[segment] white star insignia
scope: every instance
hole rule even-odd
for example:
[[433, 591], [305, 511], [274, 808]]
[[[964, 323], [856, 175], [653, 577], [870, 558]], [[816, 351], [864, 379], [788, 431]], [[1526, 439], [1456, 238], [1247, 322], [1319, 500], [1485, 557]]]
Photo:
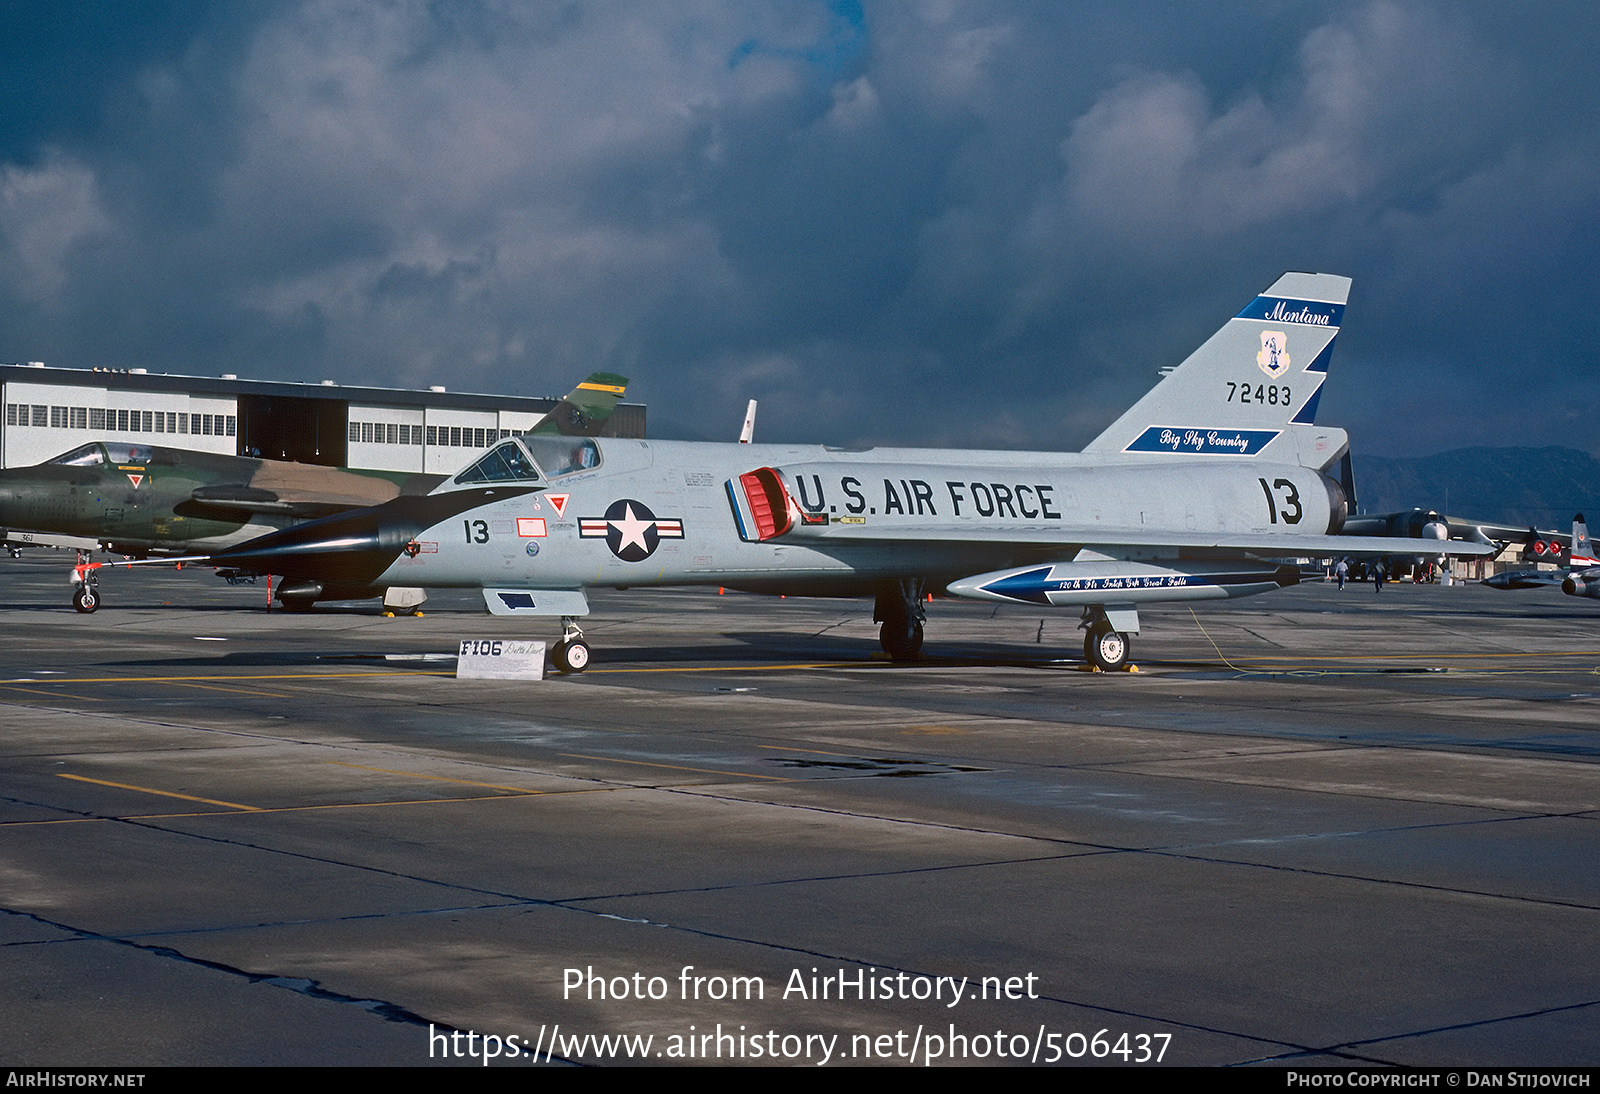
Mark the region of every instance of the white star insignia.
[[623, 519], [610, 521], [611, 526], [623, 534], [617, 551], [625, 550], [630, 544], [637, 544], [641, 550], [649, 550], [644, 538], [644, 533], [654, 525], [654, 521], [638, 519], [635, 515], [631, 505], [627, 505]]

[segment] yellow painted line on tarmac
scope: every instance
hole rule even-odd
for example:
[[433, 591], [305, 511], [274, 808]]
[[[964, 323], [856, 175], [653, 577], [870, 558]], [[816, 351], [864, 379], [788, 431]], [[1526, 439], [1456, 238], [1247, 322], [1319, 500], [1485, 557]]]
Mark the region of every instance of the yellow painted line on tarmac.
[[296, 806], [265, 807], [255, 811], [262, 813], [277, 813], [345, 809], [377, 808], [393, 806], [502, 801], [509, 801], [524, 797], [595, 793], [619, 789], [612, 787], [584, 787], [571, 790], [543, 791], [520, 790], [512, 794], [481, 795], [436, 799], [410, 799], [394, 801], [332, 803]]
[[213, 805], [241, 811], [258, 811], [256, 807], [151, 788], [119, 783], [66, 773], [57, 773], [57, 777], [104, 786]]
[[[208, 818], [346, 809], [359, 809], [395, 806], [443, 804], [514, 800], [523, 797], [613, 792], [627, 787], [586, 787], [567, 791], [523, 791], [519, 793], [436, 799], [410, 799], [397, 801], [332, 803], [275, 807], [254, 807], [215, 802], [207, 799], [175, 794], [166, 795], [211, 804], [231, 805], [229, 810], [156, 814], [139, 814], [99, 817], [72, 817], [0, 822], [0, 828], [52, 825], [197, 818]], [[158, 794], [165, 792], [136, 787], [127, 788]], [[101, 785], [119, 787], [123, 785], [108, 782]], [[84, 779], [81, 781], [96, 782], [100, 780]], [[76, 776], [62, 775], [68, 778], [82, 778]]]
[[842, 753], [830, 751], [798, 748], [790, 746], [776, 746], [763, 744], [756, 747], [771, 750], [831, 756], [846, 756], [855, 757], [857, 753]]
[[67, 698], [82, 701], [106, 701], [102, 698], [72, 695], [64, 695], [60, 692], [42, 691], [38, 689], [18, 687], [13, 685], [0, 685], [5, 690], [17, 691], [32, 694], [42, 695], [57, 699]]
[[[1455, 653], [1408, 653], [1316, 656], [1299, 657], [1294, 660], [1313, 662], [1390, 661], [1394, 660], [1499, 659], [1541, 657], [1591, 657], [1600, 658], [1600, 651], [1581, 650], [1577, 651]], [[1246, 657], [1233, 657], [1234, 661], [1265, 661], [1280, 660], [1283, 655], [1265, 655]]]
[[465, 785], [510, 791], [521, 794], [543, 794], [547, 791], [497, 784], [380, 768], [337, 761], [322, 761], [331, 765], [425, 780], [440, 781]]
[[785, 777], [770, 776], [752, 773], [726, 771], [711, 769], [702, 769], [684, 766], [588, 755], [582, 754], [560, 754], [572, 758], [581, 758], [611, 763], [628, 764], [673, 770], [720, 775], [741, 778], [761, 779], [775, 781], [795, 781]]
[[293, 697], [285, 694], [269, 692], [259, 688], [243, 688], [193, 682], [179, 682], [178, 686], [207, 690], [220, 691], [255, 696], [288, 699]]
[[454, 676], [454, 671], [417, 670], [391, 671], [375, 670], [355, 673], [318, 673], [241, 675], [237, 676], [216, 674], [179, 676], [120, 676], [40, 680], [32, 677], [15, 679], [1, 683], [134, 683], [209, 681], [299, 680], [366, 678], [386, 678], [394, 676]]
[[[1480, 677], [1554, 675], [1569, 678], [1574, 675], [1600, 676], [1600, 666], [1592, 667], [1574, 666], [1566, 669], [1508, 668], [1468, 668], [1455, 667], [1431, 672], [1395, 669], [1388, 676], [1392, 679], [1446, 678], [1457, 681]], [[1237, 666], [1235, 671], [1248, 676], [1355, 677], [1372, 680], [1376, 674], [1371, 670], [1328, 668], [1301, 666]]]

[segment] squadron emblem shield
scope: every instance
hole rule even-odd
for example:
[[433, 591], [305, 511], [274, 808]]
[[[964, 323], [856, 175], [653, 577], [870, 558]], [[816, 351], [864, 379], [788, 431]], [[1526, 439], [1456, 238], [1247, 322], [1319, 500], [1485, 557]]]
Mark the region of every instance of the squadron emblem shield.
[[616, 557], [627, 562], [643, 561], [653, 555], [662, 538], [683, 539], [683, 527], [680, 519], [657, 518], [643, 503], [630, 499], [622, 499], [611, 504], [602, 518], [581, 518], [579, 524], [579, 538], [605, 538], [609, 548]]
[[1284, 373], [1289, 367], [1291, 362], [1287, 351], [1285, 331], [1261, 331], [1260, 338], [1262, 347], [1256, 358], [1258, 365], [1270, 377], [1275, 379]]

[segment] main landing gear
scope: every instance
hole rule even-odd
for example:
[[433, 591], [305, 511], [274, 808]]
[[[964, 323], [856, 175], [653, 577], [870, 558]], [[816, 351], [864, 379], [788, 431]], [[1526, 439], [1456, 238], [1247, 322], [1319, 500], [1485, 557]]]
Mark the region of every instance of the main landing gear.
[[589, 646], [583, 640], [582, 633], [574, 616], [562, 616], [562, 636], [551, 652], [552, 660], [557, 670], [564, 674], [574, 674], [581, 673], [589, 666], [591, 655]]
[[919, 658], [923, 646], [925, 613], [925, 581], [920, 578], [901, 578], [880, 588], [875, 601], [873, 620], [881, 623], [880, 643], [884, 651], [895, 661], [912, 661]]
[[1102, 607], [1085, 608], [1083, 621], [1079, 627], [1085, 630], [1084, 651], [1086, 662], [1103, 671], [1117, 671], [1126, 667], [1131, 651], [1131, 644], [1128, 634], [1117, 630]]

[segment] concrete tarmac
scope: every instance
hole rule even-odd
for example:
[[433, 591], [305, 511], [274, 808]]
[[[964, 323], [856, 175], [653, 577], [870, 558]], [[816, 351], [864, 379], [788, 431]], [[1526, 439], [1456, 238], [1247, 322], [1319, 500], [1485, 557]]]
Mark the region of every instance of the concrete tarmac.
[[266, 613], [264, 586], [229, 587], [205, 570], [109, 573], [97, 615], [72, 612], [66, 560], [44, 554], [0, 562], [0, 953], [0, 1055], [9, 1065], [452, 1064], [562, 1062], [1279, 1064], [1596, 1064], [1600, 1051], [1600, 605], [1541, 590], [1314, 584], [1239, 602], [1144, 610], [1131, 673], [1084, 672], [1076, 614], [943, 601], [930, 605], [925, 661], [901, 667], [880, 658], [869, 602], [766, 598], [695, 590], [597, 591], [585, 630], [596, 656], [588, 674], [531, 682], [456, 681], [452, 654], [462, 638], [555, 638], [556, 624], [487, 617], [476, 592], [435, 593], [421, 618], [383, 618], [374, 603]]

